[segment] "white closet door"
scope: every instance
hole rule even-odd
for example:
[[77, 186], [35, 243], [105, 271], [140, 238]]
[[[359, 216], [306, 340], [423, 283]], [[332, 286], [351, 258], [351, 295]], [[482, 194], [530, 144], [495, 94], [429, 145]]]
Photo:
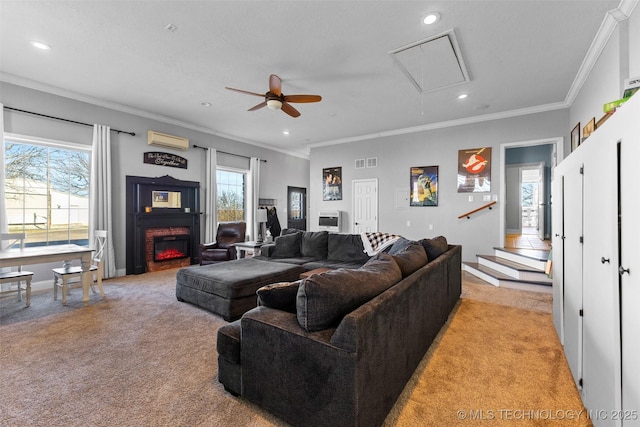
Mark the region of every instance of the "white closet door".
[[[623, 427], [640, 426], [640, 212], [639, 167], [638, 162], [640, 158], [640, 124], [638, 117], [640, 97], [630, 99], [629, 104], [633, 102], [634, 107], [626, 117], [628, 119], [624, 125], [625, 132], [621, 139], [620, 146], [621, 232], [620, 268], [628, 271], [620, 273], [621, 293], [622, 365], [622, 405]], [[620, 114], [633, 105], [625, 105]]]
[[[619, 411], [621, 398], [620, 383], [620, 344], [619, 295], [617, 275], [617, 167], [616, 140], [611, 131], [616, 129], [609, 126], [598, 130], [579, 148], [584, 150], [584, 201], [583, 288], [583, 383], [582, 396], [585, 407], [592, 409], [606, 408]], [[610, 416], [605, 419], [594, 420], [595, 426], [621, 426], [620, 420]]]
[[573, 163], [570, 168], [565, 169], [564, 182], [565, 187], [563, 204], [564, 209], [564, 339], [565, 353], [575, 381], [577, 385], [582, 377], [582, 317], [578, 314], [582, 308], [583, 293], [582, 260], [582, 245], [580, 241], [582, 234], [583, 188], [583, 177], [580, 172], [581, 164]]
[[553, 290], [553, 315], [554, 325], [561, 343], [564, 344], [564, 285], [563, 281], [564, 275], [564, 229], [563, 220], [564, 180], [564, 176], [556, 174], [552, 184], [552, 242]]

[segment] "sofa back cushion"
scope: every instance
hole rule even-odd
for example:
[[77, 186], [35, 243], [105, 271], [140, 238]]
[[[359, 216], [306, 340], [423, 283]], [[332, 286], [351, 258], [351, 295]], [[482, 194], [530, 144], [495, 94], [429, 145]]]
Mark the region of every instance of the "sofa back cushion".
[[326, 259], [328, 250], [328, 231], [317, 231], [315, 232], [304, 232], [302, 233], [300, 249], [301, 256], [319, 259]]
[[340, 269], [313, 275], [301, 281], [297, 294], [297, 318], [300, 325], [308, 332], [323, 330], [335, 325], [347, 314], [381, 293], [402, 279], [402, 275], [400, 269], [392, 257], [383, 252], [356, 270]]
[[369, 255], [364, 252], [364, 248], [360, 234], [346, 234], [328, 233], [328, 250], [327, 259], [334, 261], [339, 261], [354, 262], [361, 261], [363, 262], [369, 259]]
[[432, 261], [442, 254], [448, 250], [448, 242], [444, 236], [440, 236], [430, 239], [423, 239], [418, 242], [424, 247], [426, 252], [429, 262]]
[[302, 233], [291, 233], [293, 234], [281, 235], [275, 239], [275, 247], [273, 251], [272, 257], [277, 258], [292, 258], [300, 256], [300, 245]]
[[428, 260], [426, 252], [421, 244], [415, 242], [408, 245], [407, 246], [391, 255], [398, 265], [402, 273], [403, 278], [410, 275], [428, 263]]

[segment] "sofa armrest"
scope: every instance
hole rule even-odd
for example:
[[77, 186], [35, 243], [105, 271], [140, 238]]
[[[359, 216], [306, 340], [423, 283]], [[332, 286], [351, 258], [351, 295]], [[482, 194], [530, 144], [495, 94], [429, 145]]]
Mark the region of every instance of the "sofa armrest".
[[208, 243], [201, 243], [199, 246], [201, 251], [202, 250], [213, 249], [218, 248], [218, 243], [216, 242], [210, 242]]
[[316, 425], [340, 425], [356, 418], [354, 384], [357, 356], [329, 344], [334, 329], [308, 333], [299, 325], [295, 314], [260, 306], [244, 314], [241, 320], [242, 330], [241, 340], [242, 380], [242, 396], [294, 425], [302, 425], [313, 419]]
[[266, 244], [263, 244], [260, 249], [260, 252], [261, 256], [268, 257], [272, 257], [273, 254], [275, 249], [275, 243], [270, 243]]

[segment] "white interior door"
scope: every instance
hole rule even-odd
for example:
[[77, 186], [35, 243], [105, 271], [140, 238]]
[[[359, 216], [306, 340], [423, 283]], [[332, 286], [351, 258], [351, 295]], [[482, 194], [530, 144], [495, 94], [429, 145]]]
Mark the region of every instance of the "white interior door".
[[552, 226], [554, 233], [552, 239], [553, 255], [552, 253], [553, 271], [553, 318], [555, 327], [561, 343], [564, 344], [564, 241], [564, 226], [563, 222], [564, 216], [564, 209], [563, 205], [564, 195], [564, 177], [558, 174], [552, 183], [552, 202], [553, 206], [552, 215]]
[[374, 232], [378, 231], [378, 179], [368, 179], [366, 180], [354, 180], [353, 183], [354, 217], [353, 222], [353, 233], [370, 232]]
[[545, 168], [544, 163], [541, 163], [539, 167], [539, 175], [540, 179], [538, 183], [538, 224], [537, 222], [538, 230], [538, 236], [540, 240], [544, 240], [545, 236], [545, 218], [547, 203], [545, 183]]

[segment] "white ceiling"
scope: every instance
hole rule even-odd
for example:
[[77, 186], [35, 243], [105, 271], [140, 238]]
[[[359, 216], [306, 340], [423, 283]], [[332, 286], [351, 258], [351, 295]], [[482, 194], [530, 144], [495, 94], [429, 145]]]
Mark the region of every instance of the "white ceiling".
[[[344, 1], [14, 1], [0, 0], [0, 80], [128, 110], [224, 136], [304, 156], [312, 146], [411, 131], [451, 121], [456, 123], [488, 117], [564, 108], [571, 102], [587, 62], [581, 67], [608, 12], [625, 3], [617, 0], [584, 0]], [[421, 94], [388, 53], [453, 29], [471, 81]], [[293, 104], [302, 114], [297, 118], [265, 108], [250, 113], [245, 110], [261, 102], [261, 98], [223, 89], [228, 86], [262, 94], [268, 90], [268, 76], [273, 73], [281, 77], [283, 94], [320, 94], [323, 98], [320, 103]], [[426, 27], [420, 19], [428, 10], [441, 13], [440, 23]], [[28, 44], [35, 39], [53, 46], [50, 51], [39, 51]], [[437, 56], [424, 61], [424, 67], [439, 63]], [[174, 33], [164, 29], [169, 23], [178, 27]], [[463, 92], [470, 95], [462, 101], [456, 97]], [[212, 107], [202, 107], [201, 102], [210, 102]], [[129, 129], [141, 134], [147, 129]]]

